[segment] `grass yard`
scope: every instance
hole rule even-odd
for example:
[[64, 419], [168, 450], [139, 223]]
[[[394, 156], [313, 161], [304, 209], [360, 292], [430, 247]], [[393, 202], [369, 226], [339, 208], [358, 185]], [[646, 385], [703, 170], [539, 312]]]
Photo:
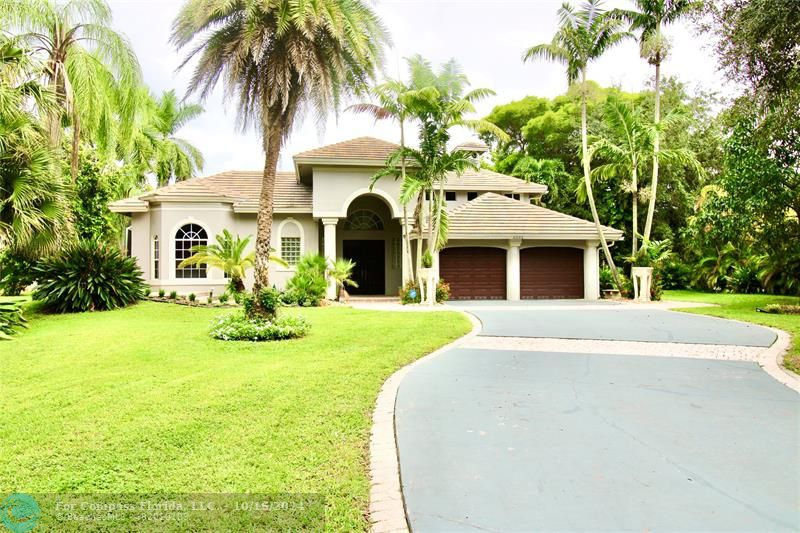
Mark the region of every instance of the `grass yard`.
[[213, 340], [206, 335], [211, 318], [225, 311], [146, 302], [127, 309], [109, 312], [54, 316], [29, 313], [30, 327], [11, 341], [0, 343], [0, 364], [3, 370], [0, 385], [0, 496], [14, 491], [32, 493], [315, 493], [324, 495], [327, 530], [366, 530], [368, 499], [368, 444], [373, 404], [383, 381], [397, 369], [468, 332], [471, 326], [466, 318], [454, 312], [414, 313], [370, 312], [337, 307], [283, 311], [302, 314], [312, 322], [312, 333], [304, 339], [269, 343], [226, 342]]
[[765, 295], [727, 294], [707, 293], [692, 291], [665, 291], [664, 296], [665, 300], [698, 302], [716, 304], [721, 307], [683, 309], [683, 311], [751, 322], [781, 329], [791, 334], [792, 338], [792, 345], [784, 360], [784, 366], [796, 373], [800, 374], [800, 315], [757, 313], [756, 308], [762, 308], [772, 303], [800, 305], [800, 298], [792, 297]]

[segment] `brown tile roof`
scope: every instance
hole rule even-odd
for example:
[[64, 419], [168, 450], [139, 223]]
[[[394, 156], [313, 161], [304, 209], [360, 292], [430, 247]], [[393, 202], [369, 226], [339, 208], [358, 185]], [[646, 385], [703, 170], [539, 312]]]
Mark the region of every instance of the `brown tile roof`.
[[354, 160], [385, 161], [390, 154], [399, 148], [398, 144], [371, 137], [361, 137], [357, 138], [321, 147], [306, 151], [294, 155], [294, 159], [317, 159]]
[[[235, 210], [247, 212], [256, 210], [261, 189], [262, 171], [229, 171], [206, 177], [195, 178], [157, 189], [139, 196], [118, 201], [110, 204], [111, 211], [120, 212], [131, 212], [133, 207], [143, 207], [147, 201], [191, 201], [204, 200], [211, 201], [218, 199], [231, 202]], [[310, 187], [298, 183], [294, 172], [277, 172], [276, 179], [274, 206], [275, 210], [281, 212], [312, 212], [312, 196]]]
[[[474, 200], [458, 206], [449, 213], [449, 239], [470, 238], [509, 238], [520, 237], [526, 239], [561, 240], [583, 240], [596, 238], [597, 234], [594, 223], [544, 208], [493, 193], [485, 193]], [[608, 240], [619, 240], [624, 236], [621, 231], [604, 226], [604, 232]]]
[[476, 171], [469, 170], [460, 176], [452, 175], [448, 177], [445, 189], [449, 190], [468, 191], [490, 191], [516, 193], [546, 194], [547, 186], [536, 183], [530, 183], [518, 178], [501, 174], [485, 169], [480, 169]]

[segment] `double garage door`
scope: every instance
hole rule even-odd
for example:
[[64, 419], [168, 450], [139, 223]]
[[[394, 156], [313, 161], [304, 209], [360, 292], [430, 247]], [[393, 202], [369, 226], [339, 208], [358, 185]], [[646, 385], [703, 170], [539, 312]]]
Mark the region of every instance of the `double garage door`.
[[[520, 295], [522, 299], [583, 298], [583, 250], [574, 248], [547, 247], [524, 248], [520, 252]], [[497, 248], [471, 247], [458, 247], [443, 250], [440, 254], [440, 277], [450, 285], [452, 299], [506, 299], [506, 250]]]

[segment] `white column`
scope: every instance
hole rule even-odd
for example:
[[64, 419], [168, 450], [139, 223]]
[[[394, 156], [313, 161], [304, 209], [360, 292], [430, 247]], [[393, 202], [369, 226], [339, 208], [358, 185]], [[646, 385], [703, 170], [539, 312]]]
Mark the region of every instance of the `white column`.
[[520, 300], [520, 250], [521, 240], [510, 240], [506, 259], [507, 263], [506, 268], [506, 298], [511, 301], [516, 301]]
[[[322, 219], [324, 231], [323, 235], [324, 243], [324, 255], [330, 266], [336, 261], [336, 247], [337, 243], [336, 232], [336, 227], [338, 222], [338, 218], [324, 218]], [[336, 299], [336, 285], [334, 280], [330, 279], [326, 295], [327, 299], [332, 300]]]
[[584, 298], [588, 300], [595, 300], [600, 298], [599, 275], [599, 260], [597, 243], [592, 242], [585, 245], [584, 252]]
[[402, 282], [404, 287], [411, 277], [411, 270], [412, 268], [410, 263], [411, 257], [406, 245], [406, 232], [408, 228], [406, 224], [401, 224], [401, 262]]

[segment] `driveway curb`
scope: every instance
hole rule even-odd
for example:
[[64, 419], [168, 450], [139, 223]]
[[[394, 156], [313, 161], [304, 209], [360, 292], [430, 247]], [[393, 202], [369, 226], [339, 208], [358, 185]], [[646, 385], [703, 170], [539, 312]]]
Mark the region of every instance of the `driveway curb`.
[[800, 393], [800, 378], [783, 366], [783, 358], [788, 351], [791, 344], [791, 336], [783, 330], [766, 326], [765, 327], [776, 333], [777, 337], [776, 341], [763, 353], [762, 359], [758, 363], [768, 374], [779, 382]]
[[413, 367], [461, 344], [478, 335], [483, 326], [477, 317], [468, 312], [452, 309], [468, 317], [472, 325], [472, 330], [464, 336], [405, 366], [393, 373], [384, 383], [378, 395], [372, 417], [373, 421], [370, 442], [370, 501], [369, 505], [370, 531], [377, 533], [396, 533], [409, 531], [401, 485], [395, 429], [395, 404], [399, 386], [405, 376]]

